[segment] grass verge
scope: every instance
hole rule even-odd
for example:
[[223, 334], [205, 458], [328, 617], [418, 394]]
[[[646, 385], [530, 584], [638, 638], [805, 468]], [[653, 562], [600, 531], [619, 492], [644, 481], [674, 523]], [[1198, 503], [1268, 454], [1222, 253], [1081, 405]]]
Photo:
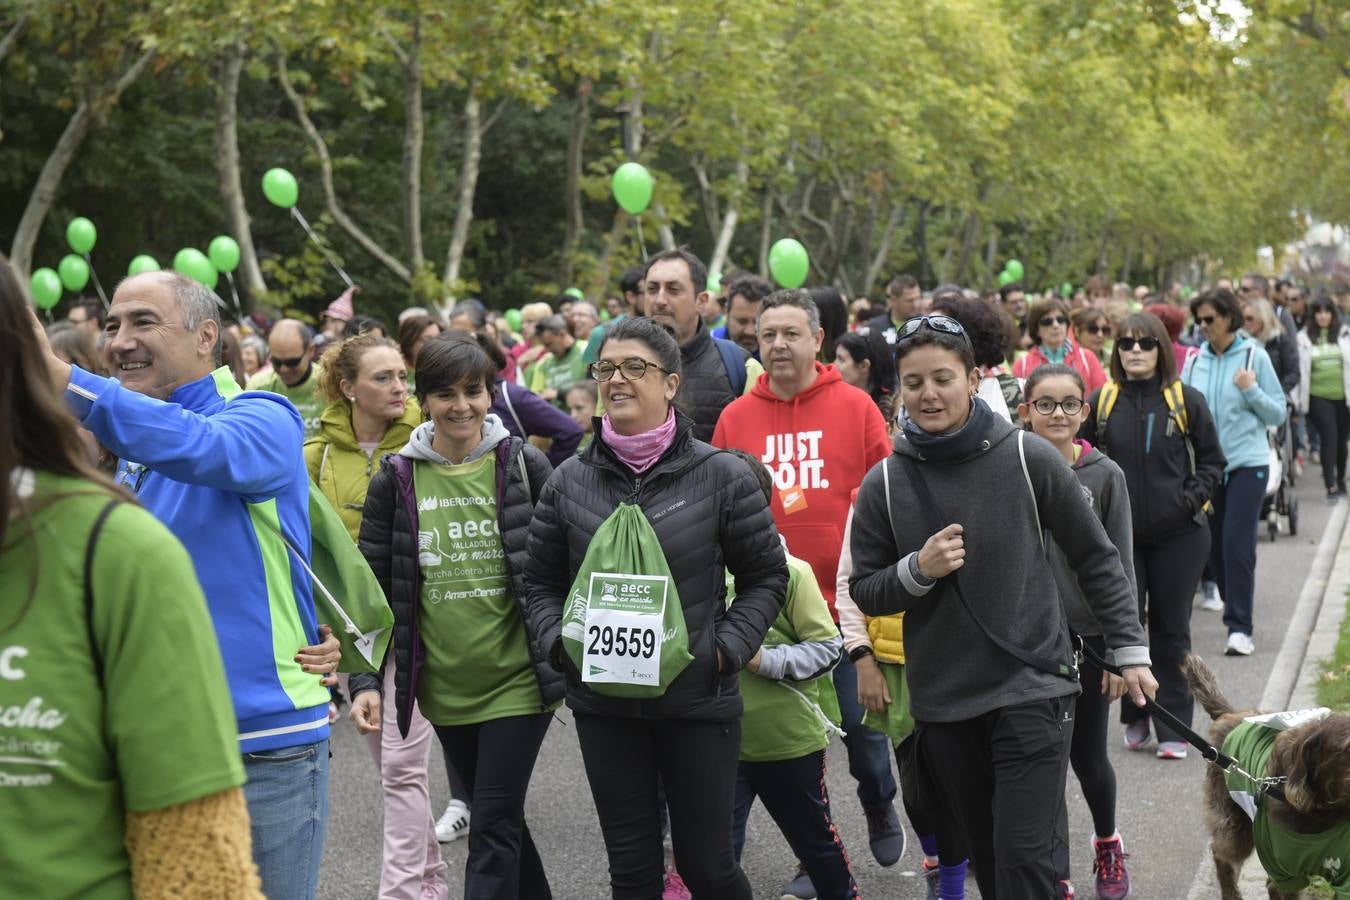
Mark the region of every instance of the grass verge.
[[1350, 712], [1350, 603], [1348, 603], [1347, 616], [1341, 625], [1334, 654], [1330, 659], [1324, 661], [1321, 675], [1318, 682], [1317, 693], [1319, 703], [1335, 711]]

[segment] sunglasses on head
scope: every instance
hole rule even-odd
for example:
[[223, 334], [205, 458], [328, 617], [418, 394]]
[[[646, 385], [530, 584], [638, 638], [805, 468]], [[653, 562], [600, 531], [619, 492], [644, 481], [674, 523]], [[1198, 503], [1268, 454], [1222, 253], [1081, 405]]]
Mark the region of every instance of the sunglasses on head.
[[1118, 339], [1117, 344], [1121, 351], [1126, 352], [1133, 351], [1136, 347], [1145, 352], [1150, 352], [1157, 349], [1159, 345], [1159, 341], [1155, 338], [1150, 336], [1139, 337], [1141, 338], [1127, 337], [1122, 337]]
[[957, 320], [945, 315], [928, 315], [910, 318], [902, 325], [896, 336], [896, 343], [912, 338], [923, 328], [943, 333], [959, 336], [969, 343], [969, 339], [964, 328]]

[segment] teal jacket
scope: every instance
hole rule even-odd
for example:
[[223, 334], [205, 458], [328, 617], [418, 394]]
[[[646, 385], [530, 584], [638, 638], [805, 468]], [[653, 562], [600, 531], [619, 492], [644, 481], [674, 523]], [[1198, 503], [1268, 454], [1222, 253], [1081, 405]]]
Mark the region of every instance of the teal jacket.
[[[1223, 355], [1217, 355], [1207, 341], [1189, 361], [1182, 374], [1182, 381], [1200, 391], [1211, 411], [1226, 461], [1225, 476], [1240, 468], [1263, 467], [1269, 464], [1269, 446], [1266, 429], [1284, 423], [1286, 416], [1286, 398], [1267, 353], [1260, 343], [1240, 333]], [[1252, 368], [1257, 376], [1256, 383], [1244, 391], [1235, 386], [1234, 379], [1238, 370]]]

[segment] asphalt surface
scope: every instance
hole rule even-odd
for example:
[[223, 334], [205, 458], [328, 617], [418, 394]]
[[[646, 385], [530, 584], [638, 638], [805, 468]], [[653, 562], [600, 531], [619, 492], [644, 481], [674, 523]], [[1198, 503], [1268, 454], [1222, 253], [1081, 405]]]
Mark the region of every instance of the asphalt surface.
[[[1194, 752], [1186, 761], [1161, 761], [1150, 752], [1130, 752], [1123, 747], [1120, 727], [1114, 716], [1108, 751], [1118, 776], [1118, 825], [1130, 857], [1128, 864], [1136, 899], [1185, 897], [1206, 842], [1200, 814], [1202, 762]], [[1195, 608], [1192, 622], [1193, 648], [1211, 664], [1230, 699], [1240, 706], [1258, 703], [1329, 514], [1319, 476], [1311, 466], [1296, 488], [1301, 504], [1298, 536], [1267, 542], [1263, 529], [1258, 551], [1254, 655], [1248, 658], [1223, 657], [1226, 634], [1219, 614]], [[605, 853], [568, 711], [564, 707], [550, 731], [534, 773], [527, 802], [527, 821], [538, 845], [557, 900], [602, 900], [609, 897]], [[333, 731], [328, 833], [319, 896], [325, 900], [366, 900], [376, 897], [382, 851], [380, 790], [374, 765], [351, 725], [343, 720]], [[919, 854], [913, 835], [899, 864], [886, 870], [877, 865], [868, 851], [866, 826], [847, 768], [845, 748], [837, 741], [828, 749], [829, 783], [834, 815], [864, 897], [923, 898], [926, 890], [917, 873]], [[752, 813], [743, 864], [757, 898], [779, 899], [781, 886], [796, 872], [793, 856], [768, 815], [757, 805]], [[1072, 772], [1068, 784], [1074, 879], [1080, 897], [1094, 897], [1090, 850], [1091, 822]], [[461, 897], [466, 842], [441, 845], [450, 870], [451, 897]], [[450, 795], [438, 751], [433, 751], [431, 778], [433, 801], [438, 815]], [[967, 885], [967, 897], [980, 896], [972, 878]], [[1197, 709], [1197, 731], [1207, 724], [1203, 711]]]

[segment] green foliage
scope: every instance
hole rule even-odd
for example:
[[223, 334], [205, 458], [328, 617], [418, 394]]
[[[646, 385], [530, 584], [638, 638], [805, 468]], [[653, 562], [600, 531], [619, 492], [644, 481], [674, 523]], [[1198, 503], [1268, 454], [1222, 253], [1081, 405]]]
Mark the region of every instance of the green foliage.
[[1350, 601], [1347, 601], [1347, 614], [1341, 625], [1339, 635], [1333, 656], [1322, 663], [1322, 673], [1317, 688], [1317, 698], [1319, 704], [1341, 712], [1350, 712]]

